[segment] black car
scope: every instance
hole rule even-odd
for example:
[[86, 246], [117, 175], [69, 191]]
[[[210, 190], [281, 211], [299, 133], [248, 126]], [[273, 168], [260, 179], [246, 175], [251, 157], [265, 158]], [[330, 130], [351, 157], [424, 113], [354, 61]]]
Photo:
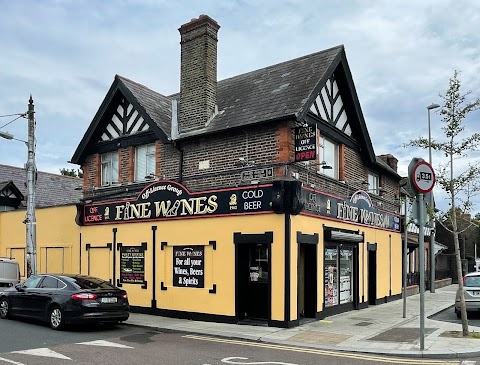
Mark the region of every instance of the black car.
[[126, 291], [118, 288], [106, 281], [95, 277], [83, 275], [67, 275], [42, 274], [31, 276], [25, 281], [12, 287], [0, 290], [0, 317], [3, 319], [15, 316], [33, 318], [48, 322], [51, 328], [59, 330], [66, 324], [105, 323], [114, 325], [129, 318], [129, 305]]

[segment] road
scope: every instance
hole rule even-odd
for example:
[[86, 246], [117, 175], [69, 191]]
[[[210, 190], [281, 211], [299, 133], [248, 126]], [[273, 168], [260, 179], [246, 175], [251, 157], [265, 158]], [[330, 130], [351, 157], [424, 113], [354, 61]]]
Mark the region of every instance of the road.
[[[23, 365], [94, 364], [134, 365], [139, 364], [171, 365], [175, 364], [196, 365], [248, 364], [303, 365], [325, 364], [334, 365], [397, 364], [461, 364], [462, 360], [440, 360], [397, 358], [373, 355], [354, 354], [291, 346], [218, 338], [206, 335], [193, 335], [169, 332], [161, 332], [132, 326], [120, 325], [113, 329], [99, 327], [94, 329], [82, 328], [75, 328], [60, 332], [51, 330], [48, 326], [34, 322], [0, 320], [0, 365], [7, 364]], [[463, 364], [475, 364], [475, 360]]]
[[[461, 323], [461, 319], [458, 319], [454, 311], [453, 305], [452, 307], [445, 310], [434, 315], [429, 317], [430, 319], [447, 322], [456, 323]], [[478, 313], [468, 313], [468, 319], [469, 325], [476, 326], [480, 327], [480, 312]]]

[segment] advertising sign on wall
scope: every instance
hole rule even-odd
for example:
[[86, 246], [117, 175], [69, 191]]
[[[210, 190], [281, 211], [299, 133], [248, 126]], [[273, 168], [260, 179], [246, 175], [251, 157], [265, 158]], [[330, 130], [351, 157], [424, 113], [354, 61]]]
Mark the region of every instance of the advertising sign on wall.
[[364, 191], [360, 190], [354, 193], [349, 200], [329, 195], [313, 189], [304, 187], [302, 191], [305, 203], [303, 212], [309, 214], [326, 217], [331, 219], [389, 230], [400, 231], [400, 218], [398, 215], [379, 209], [375, 207], [368, 193]]
[[83, 214], [83, 225], [92, 225], [114, 223], [126, 223], [146, 221], [222, 216], [227, 215], [236, 215], [271, 212], [272, 184], [255, 185], [202, 192], [191, 193], [182, 185], [172, 181], [159, 181], [149, 185], [140, 192], [137, 198], [119, 201], [85, 204]]
[[173, 246], [173, 286], [177, 287], [204, 288], [204, 246]]
[[306, 125], [308, 126], [296, 127], [295, 130], [294, 136], [295, 140], [295, 161], [307, 161], [316, 159], [316, 126], [312, 125]]
[[144, 284], [145, 280], [145, 246], [120, 246], [120, 283], [139, 284]]

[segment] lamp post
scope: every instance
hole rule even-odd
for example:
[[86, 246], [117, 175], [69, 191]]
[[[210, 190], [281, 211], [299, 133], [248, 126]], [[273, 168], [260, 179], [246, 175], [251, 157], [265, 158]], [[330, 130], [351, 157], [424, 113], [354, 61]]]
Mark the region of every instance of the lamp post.
[[[435, 292], [435, 220], [431, 220], [430, 235], [430, 292], [433, 293]], [[440, 107], [440, 105], [434, 103], [428, 106], [427, 105], [428, 119], [428, 132], [429, 138], [428, 136], [429, 158], [429, 164], [432, 165], [431, 139], [431, 133], [430, 110], [436, 109]], [[430, 193], [430, 202], [429, 200], [430, 209], [434, 209], [433, 190]]]
[[28, 108], [28, 141], [24, 141], [19, 139], [14, 138], [11, 134], [4, 132], [0, 132], [0, 137], [11, 140], [17, 140], [26, 143], [28, 150], [28, 155], [26, 167], [27, 173], [27, 209], [26, 218], [24, 222], [26, 225], [26, 245], [27, 253], [30, 257], [30, 273], [34, 275], [37, 273], [36, 248], [36, 227], [35, 204], [36, 180], [35, 147], [35, 130], [34, 107], [32, 96], [30, 96]]

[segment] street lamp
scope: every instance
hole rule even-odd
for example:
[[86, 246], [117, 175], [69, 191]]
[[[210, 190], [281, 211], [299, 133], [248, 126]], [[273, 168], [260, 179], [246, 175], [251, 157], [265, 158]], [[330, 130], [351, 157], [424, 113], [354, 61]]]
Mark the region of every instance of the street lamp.
[[[433, 293], [435, 292], [435, 231], [435, 220], [432, 220], [431, 224], [430, 233], [430, 292]], [[440, 105], [433, 103], [427, 107], [428, 117], [428, 132], [429, 138], [428, 136], [429, 159], [429, 164], [432, 165], [431, 139], [431, 132], [430, 111], [434, 109], [440, 108]], [[429, 200], [430, 209], [434, 209], [433, 192], [432, 190], [430, 193], [430, 202]]]
[[26, 218], [24, 222], [26, 225], [26, 241], [27, 255], [30, 255], [30, 270], [32, 275], [37, 274], [36, 247], [36, 228], [35, 205], [36, 177], [35, 150], [35, 130], [34, 107], [32, 96], [30, 96], [28, 108], [28, 142], [13, 137], [13, 135], [7, 132], [0, 132], [0, 137], [10, 140], [17, 140], [26, 143], [28, 150], [28, 157], [26, 166], [27, 174], [27, 211]]

